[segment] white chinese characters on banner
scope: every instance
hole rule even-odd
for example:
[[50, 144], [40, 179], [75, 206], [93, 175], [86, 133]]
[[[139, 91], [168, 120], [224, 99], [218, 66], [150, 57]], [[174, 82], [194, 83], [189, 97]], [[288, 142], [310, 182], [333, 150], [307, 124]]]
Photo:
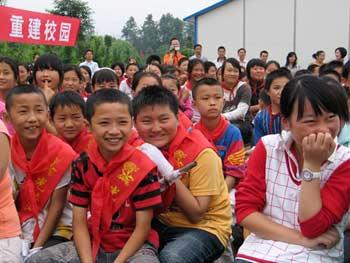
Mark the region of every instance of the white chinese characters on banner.
[[23, 38], [23, 31], [22, 29], [24, 21], [22, 16], [20, 16], [12, 15], [10, 20], [11, 22], [11, 31], [9, 35], [9, 36], [19, 38]]
[[61, 23], [60, 30], [59, 41], [63, 41], [68, 42], [69, 40], [70, 33], [71, 29], [71, 24], [69, 23]]
[[40, 40], [40, 32], [41, 20], [38, 18], [29, 18], [28, 34], [28, 38], [34, 39], [36, 40]]
[[47, 20], [46, 24], [45, 25], [45, 30], [44, 32], [45, 36], [45, 40], [50, 41], [55, 41], [55, 37], [54, 35], [56, 31], [56, 28], [57, 24], [53, 21]]

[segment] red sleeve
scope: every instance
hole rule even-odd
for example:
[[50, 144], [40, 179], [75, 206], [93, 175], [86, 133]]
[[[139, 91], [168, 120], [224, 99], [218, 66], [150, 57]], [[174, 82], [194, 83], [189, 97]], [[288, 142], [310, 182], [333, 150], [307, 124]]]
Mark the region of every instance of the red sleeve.
[[250, 157], [248, 161], [247, 168], [245, 175], [243, 180], [238, 184], [236, 194], [236, 201], [235, 210], [237, 219], [237, 223], [239, 223], [246, 217], [250, 214], [256, 211], [262, 211], [265, 205], [266, 199], [266, 190], [265, 173], [266, 153], [265, 146], [261, 140], [256, 146]]
[[321, 190], [322, 207], [320, 211], [315, 215], [311, 218], [305, 221], [301, 222], [299, 221], [301, 231], [303, 235], [308, 238], [313, 238], [317, 237], [327, 231], [331, 226], [340, 222], [345, 213], [349, 210], [350, 200], [350, 160], [348, 160], [340, 165], [333, 173], [325, 185]]
[[77, 206], [84, 207], [88, 207], [90, 200], [91, 195], [91, 191], [88, 188], [84, 180], [84, 178], [83, 169], [77, 165], [77, 160], [72, 162], [72, 178], [71, 189], [69, 197], [69, 202], [74, 205]]
[[230, 147], [225, 156], [223, 163], [224, 176], [229, 176], [237, 178], [243, 178], [245, 169], [245, 151], [243, 143], [243, 141], [240, 136], [240, 138], [239, 139], [235, 138], [237, 139], [231, 143]]

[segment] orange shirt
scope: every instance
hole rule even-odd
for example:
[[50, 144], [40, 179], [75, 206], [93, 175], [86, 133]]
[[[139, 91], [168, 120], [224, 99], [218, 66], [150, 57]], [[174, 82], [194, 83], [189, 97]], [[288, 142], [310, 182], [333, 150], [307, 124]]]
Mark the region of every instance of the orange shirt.
[[[14, 202], [12, 192], [12, 187], [10, 177], [8, 171], [6, 171], [2, 179], [0, 179], [0, 239], [13, 237], [17, 236], [21, 234], [21, 229], [19, 219]], [[10, 139], [10, 137], [4, 124], [1, 120], [0, 123], [0, 133], [7, 135]]]
[[169, 62], [171, 58], [172, 57], [173, 57], [173, 61], [172, 65], [177, 66], [178, 66], [178, 63], [180, 59], [184, 57], [181, 53], [182, 52], [177, 51], [174, 55], [170, 55], [172, 54], [168, 52], [164, 55], [163, 59], [163, 63], [167, 65], [171, 64]]

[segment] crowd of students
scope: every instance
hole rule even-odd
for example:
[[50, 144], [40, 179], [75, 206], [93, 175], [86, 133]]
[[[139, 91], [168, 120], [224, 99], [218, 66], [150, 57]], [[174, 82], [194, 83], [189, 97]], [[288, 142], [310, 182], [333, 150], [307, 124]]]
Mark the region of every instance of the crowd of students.
[[163, 60], [157, 55], [150, 56], [143, 67], [131, 58], [127, 65], [117, 62], [110, 67], [101, 68], [93, 59], [93, 50], [87, 50], [84, 55], [86, 60], [79, 65], [63, 64], [57, 56], [50, 54], [40, 55], [31, 67], [24, 63], [18, 63], [7, 57], [0, 57], [0, 262], [171, 262], [218, 262], [347, 262], [349, 256], [350, 204], [350, 144], [349, 110], [350, 106], [350, 63], [344, 64], [346, 49], [335, 49], [336, 60], [324, 63], [324, 51], [314, 53], [315, 61], [305, 70], [298, 66], [295, 52], [288, 53], [284, 67], [276, 61], [269, 61], [267, 50], [261, 51], [260, 57], [246, 61], [244, 47], [237, 51], [238, 58], [226, 58], [224, 46], [218, 47], [218, 61], [208, 61], [202, 54], [202, 45], [194, 45], [194, 55], [188, 59], [181, 54], [179, 41], [173, 38]]

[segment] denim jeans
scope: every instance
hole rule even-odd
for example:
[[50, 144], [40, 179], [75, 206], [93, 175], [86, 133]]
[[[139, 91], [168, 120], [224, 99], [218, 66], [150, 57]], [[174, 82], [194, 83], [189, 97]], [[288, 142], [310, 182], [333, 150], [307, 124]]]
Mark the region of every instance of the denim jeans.
[[[73, 242], [71, 241], [53, 246], [43, 250], [36, 254], [31, 257], [26, 263], [43, 263], [41, 262], [50, 263], [80, 263], [80, 260]], [[152, 246], [148, 244], [144, 244], [134, 255], [127, 260], [128, 263], [159, 263], [157, 256], [156, 249]], [[100, 249], [95, 262], [100, 263], [113, 263], [116, 258], [120, 252], [120, 249], [112, 253], [108, 253]]]
[[192, 228], [169, 227], [156, 220], [154, 220], [152, 225], [158, 232], [160, 239], [160, 248], [159, 259], [161, 263], [207, 263], [212, 262], [216, 259], [218, 259], [225, 249], [218, 238], [214, 235], [203, 230]]

